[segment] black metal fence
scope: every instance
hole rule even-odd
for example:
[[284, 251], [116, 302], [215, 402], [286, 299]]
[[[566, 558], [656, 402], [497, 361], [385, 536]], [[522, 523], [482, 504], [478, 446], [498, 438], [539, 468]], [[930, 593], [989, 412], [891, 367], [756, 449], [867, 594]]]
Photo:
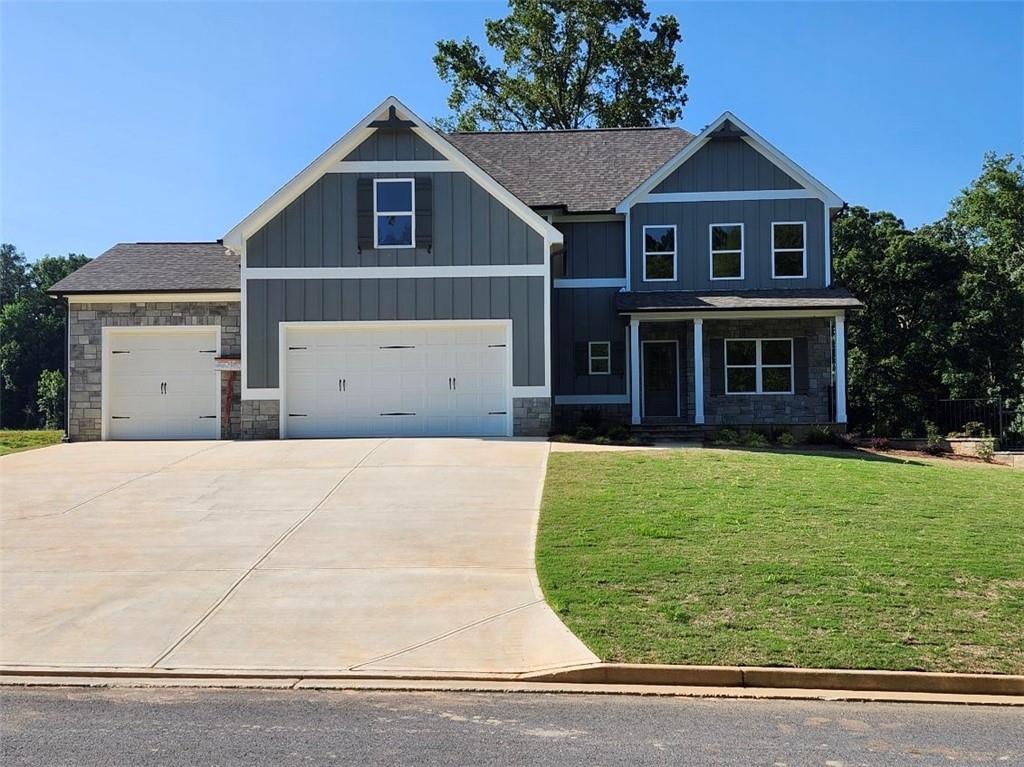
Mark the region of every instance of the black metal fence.
[[[998, 398], [991, 399], [943, 399], [935, 401], [929, 409], [929, 420], [935, 423], [940, 433], [944, 435], [955, 432], [962, 432], [967, 424], [981, 424], [986, 434], [1001, 438], [1006, 434], [1007, 416], [1004, 410], [1002, 400]], [[983, 436], [980, 434], [971, 436]]]

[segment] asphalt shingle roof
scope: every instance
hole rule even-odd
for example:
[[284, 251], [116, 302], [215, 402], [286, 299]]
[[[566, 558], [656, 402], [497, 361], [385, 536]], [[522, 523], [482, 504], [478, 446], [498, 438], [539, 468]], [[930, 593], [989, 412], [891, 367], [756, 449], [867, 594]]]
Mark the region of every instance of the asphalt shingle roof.
[[569, 212], [605, 212], [611, 210], [634, 189], [690, 142], [695, 137], [680, 127], [583, 130], [551, 130], [547, 131], [452, 133], [445, 136], [453, 145], [527, 205], [537, 208], [563, 208]]
[[839, 287], [817, 289], [778, 289], [745, 291], [735, 293], [717, 292], [699, 293], [687, 291], [644, 291], [622, 292], [616, 294], [616, 305], [619, 311], [626, 312], [661, 311], [704, 311], [749, 309], [855, 309], [864, 305], [847, 290]]
[[194, 291], [199, 292], [240, 291], [239, 257], [217, 242], [191, 243], [120, 243], [54, 285], [49, 292], [55, 294], [111, 292], [115, 293]]

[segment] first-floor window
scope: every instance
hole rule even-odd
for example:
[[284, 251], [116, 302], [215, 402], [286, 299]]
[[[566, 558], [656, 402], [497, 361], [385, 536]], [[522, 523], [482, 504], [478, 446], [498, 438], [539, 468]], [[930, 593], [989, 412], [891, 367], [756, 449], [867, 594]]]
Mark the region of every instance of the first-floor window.
[[374, 179], [374, 248], [393, 248], [414, 247], [414, 179]]
[[711, 224], [710, 229], [710, 267], [711, 279], [742, 279], [744, 275], [743, 254], [743, 224]]
[[725, 380], [727, 394], [744, 394], [793, 393], [793, 339], [725, 339]]
[[592, 341], [588, 343], [589, 359], [589, 374], [594, 375], [605, 375], [610, 374], [610, 364], [611, 360], [610, 349], [610, 342], [604, 341]]

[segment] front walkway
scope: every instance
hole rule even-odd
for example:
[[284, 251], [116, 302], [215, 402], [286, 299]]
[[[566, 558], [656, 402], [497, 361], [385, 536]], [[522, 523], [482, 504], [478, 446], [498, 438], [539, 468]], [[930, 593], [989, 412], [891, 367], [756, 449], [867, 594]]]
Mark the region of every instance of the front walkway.
[[534, 533], [549, 445], [541, 441], [454, 439], [271, 441], [267, 442], [87, 443], [56, 446], [0, 458], [0, 664], [7, 666], [336, 671], [517, 672], [592, 662], [597, 658], [565, 628], [543, 601], [533, 568]]

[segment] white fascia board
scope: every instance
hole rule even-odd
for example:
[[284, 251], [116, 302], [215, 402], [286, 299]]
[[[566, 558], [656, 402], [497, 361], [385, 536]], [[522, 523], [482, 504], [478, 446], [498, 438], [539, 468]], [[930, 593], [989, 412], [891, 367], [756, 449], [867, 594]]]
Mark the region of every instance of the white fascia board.
[[727, 121], [731, 122], [748, 135], [743, 140], [806, 187], [816, 192], [829, 208], [843, 207], [844, 201], [809, 173], [754, 131], [745, 123], [729, 111], [725, 111], [701, 131], [699, 135], [629, 194], [616, 208], [617, 212], [624, 213], [665, 179], [672, 172], [685, 162], [710, 140], [713, 133]]
[[452, 168], [465, 173], [503, 203], [546, 239], [556, 244], [563, 243], [562, 234], [469, 159], [394, 96], [390, 96], [372, 110], [347, 133], [225, 235], [223, 244], [238, 253], [244, 239], [258, 230], [296, 198], [325, 173], [334, 172], [337, 164], [377, 129], [367, 127], [367, 123], [393, 106], [400, 117], [414, 122], [413, 132], [446, 157]]
[[79, 294], [66, 294], [65, 297], [69, 304], [105, 303], [115, 304], [130, 303], [163, 303], [186, 302], [198, 303], [205, 302], [239, 302], [241, 298], [241, 292], [188, 292], [114, 293]]

